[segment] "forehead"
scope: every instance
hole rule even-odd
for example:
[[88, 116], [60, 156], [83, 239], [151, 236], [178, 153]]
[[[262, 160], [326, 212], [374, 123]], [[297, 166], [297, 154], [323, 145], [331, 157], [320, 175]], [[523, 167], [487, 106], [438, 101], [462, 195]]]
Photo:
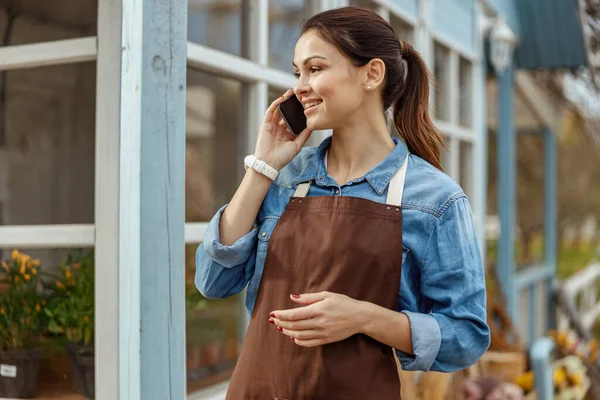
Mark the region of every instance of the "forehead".
[[294, 56], [294, 64], [300, 67], [304, 59], [317, 55], [324, 57], [331, 61], [333, 61], [344, 58], [342, 54], [336, 47], [322, 39], [315, 31], [308, 31], [299, 38], [296, 44]]

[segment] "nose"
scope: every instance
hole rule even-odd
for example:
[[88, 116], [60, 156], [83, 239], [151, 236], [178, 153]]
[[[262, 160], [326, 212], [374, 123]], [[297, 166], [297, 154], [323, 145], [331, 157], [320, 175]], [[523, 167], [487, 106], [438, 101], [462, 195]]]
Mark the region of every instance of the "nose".
[[308, 83], [305, 79], [299, 78], [301, 79], [298, 79], [297, 83], [293, 90], [295, 95], [301, 100], [302, 98], [307, 96], [311, 89]]

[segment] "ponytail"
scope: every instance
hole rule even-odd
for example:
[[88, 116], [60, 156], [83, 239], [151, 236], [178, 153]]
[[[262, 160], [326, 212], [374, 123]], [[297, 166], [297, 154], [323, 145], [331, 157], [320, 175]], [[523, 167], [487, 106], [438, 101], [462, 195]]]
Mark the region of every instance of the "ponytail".
[[440, 146], [445, 147], [444, 140], [432, 121], [429, 114], [429, 73], [423, 60], [410, 44], [400, 41], [403, 69], [403, 82], [398, 96], [394, 101], [393, 108], [394, 124], [399, 134], [404, 140], [410, 152], [422, 158], [440, 170], [443, 170], [441, 163]]

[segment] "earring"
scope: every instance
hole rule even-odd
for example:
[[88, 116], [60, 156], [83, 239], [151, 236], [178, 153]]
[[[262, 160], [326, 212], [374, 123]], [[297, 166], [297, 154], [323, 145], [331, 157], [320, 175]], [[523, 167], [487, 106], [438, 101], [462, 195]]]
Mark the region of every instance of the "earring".
[[366, 89], [369, 90], [371, 89], [371, 86], [369, 85], [367, 85]]

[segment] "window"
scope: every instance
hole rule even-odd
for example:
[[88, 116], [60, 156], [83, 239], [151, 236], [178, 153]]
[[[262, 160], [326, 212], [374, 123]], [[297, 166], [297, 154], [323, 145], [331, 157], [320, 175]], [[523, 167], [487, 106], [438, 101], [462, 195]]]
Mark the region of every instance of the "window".
[[472, 128], [472, 117], [473, 113], [472, 109], [473, 105], [472, 99], [473, 95], [472, 84], [472, 62], [461, 57], [459, 65], [459, 125], [469, 128]]
[[189, 0], [188, 5], [188, 41], [236, 55], [241, 57], [242, 18], [241, 17], [241, 0]]
[[96, 67], [94, 62], [86, 63], [6, 71], [5, 103], [0, 105], [0, 120], [4, 122], [0, 130], [0, 162], [5, 168], [0, 175], [0, 191], [3, 204], [3, 225], [94, 223], [94, 174]]
[[449, 65], [450, 63], [450, 49], [435, 42], [434, 49], [434, 70], [435, 84], [434, 82], [435, 114], [436, 118], [445, 121], [450, 121], [451, 117], [451, 112], [450, 108], [451, 104], [450, 93], [451, 77]]
[[[240, 174], [243, 168], [236, 150], [241, 143], [240, 124], [241, 107], [240, 103], [241, 83], [188, 68], [187, 75], [186, 130], [186, 222], [208, 222], [220, 207], [230, 200], [238, 186]], [[240, 295], [224, 300], [211, 300], [203, 298], [194, 285], [196, 243], [187, 243], [186, 248], [186, 338], [188, 391], [192, 392], [229, 378], [236, 361], [239, 347], [238, 326], [243, 313]]]
[[414, 38], [414, 27], [404, 21], [398, 17], [394, 15], [390, 15], [390, 23], [393, 28], [400, 39], [414, 46], [415, 45]]
[[279, 0], [273, 0], [269, 2], [269, 65], [275, 68], [288, 73], [293, 73], [293, 68], [292, 64], [296, 42], [300, 36], [301, 24], [304, 17], [304, 0], [298, 0], [285, 1]]
[[97, 8], [96, 1], [62, 0], [58, 8], [56, 2], [18, 1], [3, 1], [2, 3], [11, 5], [11, 10], [6, 6], [0, 6], [0, 24], [2, 31], [0, 38], [0, 46], [5, 45], [9, 46], [47, 42], [90, 36], [95, 36], [97, 32]]
[[467, 196], [472, 199], [474, 188], [474, 184], [473, 179], [474, 175], [473, 166], [474, 166], [473, 159], [473, 145], [470, 143], [465, 141], [461, 141], [459, 145], [459, 158], [460, 162], [459, 173], [459, 182], [458, 182]]

